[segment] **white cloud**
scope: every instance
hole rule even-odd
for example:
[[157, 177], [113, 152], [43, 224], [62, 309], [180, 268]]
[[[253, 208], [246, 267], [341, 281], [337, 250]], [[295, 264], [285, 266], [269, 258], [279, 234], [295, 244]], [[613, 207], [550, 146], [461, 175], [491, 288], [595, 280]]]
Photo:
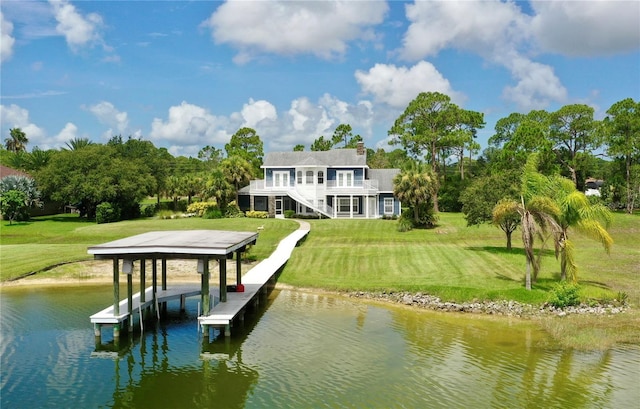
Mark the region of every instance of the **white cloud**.
[[566, 1], [561, 2], [539, 1], [531, 4], [535, 14], [532, 23], [532, 29], [540, 46], [545, 50], [572, 56], [585, 56], [608, 55], [640, 49], [640, 1]]
[[[127, 112], [121, 112], [115, 108], [115, 107], [112, 103], [105, 101], [101, 101], [100, 103], [87, 107], [83, 107], [95, 115], [100, 122], [116, 129], [120, 133], [124, 132], [128, 129], [129, 121]], [[110, 135], [113, 130], [109, 130]]]
[[9, 128], [20, 128], [26, 135], [29, 140], [29, 146], [40, 146], [44, 143], [46, 143], [46, 135], [43, 129], [32, 123], [29, 118], [29, 111], [26, 109], [14, 104], [8, 106], [0, 105], [0, 122], [3, 126], [3, 131], [6, 126], [7, 133]]
[[522, 15], [520, 11], [514, 3], [493, 0], [480, 2], [471, 1], [457, 2], [431, 1], [422, 1], [406, 6], [406, 16], [411, 23], [403, 39], [403, 47], [400, 51], [400, 55], [407, 60], [418, 60], [427, 56], [434, 56], [441, 50], [450, 46], [471, 51], [483, 55], [488, 55], [499, 49], [503, 49], [506, 45], [518, 43], [527, 35], [526, 24], [526, 16]]
[[254, 128], [263, 121], [273, 121], [277, 120], [277, 114], [275, 106], [265, 100], [254, 101], [253, 99], [250, 99], [248, 104], [244, 104], [241, 113], [244, 122], [243, 126], [247, 127]]
[[431, 63], [422, 61], [411, 67], [396, 67], [395, 65], [377, 64], [367, 72], [356, 71], [355, 76], [364, 93], [373, 95], [376, 102], [384, 103], [396, 108], [403, 108], [421, 92], [436, 91], [449, 95], [455, 101], [459, 103], [464, 100], [463, 96], [452, 89], [449, 81], [442, 76]]
[[228, 119], [223, 117], [217, 117], [204, 108], [183, 101], [179, 106], [170, 106], [167, 120], [165, 121], [159, 118], [154, 118], [150, 135], [151, 138], [160, 140], [169, 141], [176, 144], [197, 145], [202, 147], [207, 145], [222, 144], [228, 142], [231, 134], [226, 131], [226, 126], [228, 123]]
[[275, 1], [255, 2], [229, 1], [221, 5], [202, 25], [211, 28], [214, 41], [218, 44], [229, 44], [239, 51], [234, 59], [235, 63], [245, 63], [263, 53], [272, 53], [281, 55], [312, 54], [326, 59], [342, 55], [346, 52], [348, 42], [356, 40], [370, 41], [375, 38], [371, 27], [382, 22], [388, 8], [386, 2], [376, 1], [346, 1], [338, 0], [305, 2]]
[[365, 100], [358, 101], [355, 105], [340, 100], [332, 95], [326, 93], [320, 98], [319, 103], [327, 112], [329, 117], [335, 119], [338, 124], [348, 124], [355, 128], [359, 129], [363, 138], [372, 137], [372, 128], [374, 117], [373, 105], [371, 101]]
[[372, 134], [371, 129], [374, 117], [373, 106], [370, 101], [360, 101], [356, 104], [350, 104], [326, 93], [315, 103], [305, 96], [294, 99], [286, 111], [279, 113], [270, 101], [249, 99], [238, 112], [234, 112], [228, 116], [216, 116], [204, 108], [184, 102], [180, 105], [171, 107], [166, 121], [155, 117], [152, 124], [151, 138], [155, 140], [169, 141], [171, 145], [170, 152], [175, 155], [195, 156], [203, 146], [212, 145], [223, 148], [237, 130], [243, 127], [253, 128], [263, 141], [266, 151], [290, 150], [297, 144], [308, 146], [320, 136], [331, 137], [336, 126], [342, 123], [349, 123], [356, 133], [361, 134], [365, 139]]
[[76, 125], [72, 123], [68, 122], [64, 127], [53, 139], [60, 144], [65, 144], [70, 141], [78, 137], [78, 129]]
[[16, 40], [12, 37], [13, 27], [12, 22], [5, 20], [3, 13], [0, 10], [0, 28], [1, 32], [0, 43], [0, 63], [6, 61], [12, 56], [13, 52], [13, 46]]
[[58, 23], [56, 27], [56, 31], [65, 37], [67, 43], [72, 50], [77, 51], [80, 47], [97, 43], [102, 43], [102, 39], [99, 31], [103, 25], [102, 17], [95, 13], [91, 13], [84, 16], [77, 12], [76, 8], [66, 0], [51, 0], [49, 1], [53, 8], [55, 18]]
[[486, 60], [509, 69], [516, 84], [503, 89], [503, 97], [514, 102], [522, 109], [542, 108], [551, 102], [563, 102], [566, 97], [566, 90], [551, 67], [532, 61], [529, 55], [532, 47], [533, 31], [531, 27], [532, 18], [521, 11], [515, 2], [504, 2], [497, 0], [478, 2], [470, 2], [421, 1], [406, 7], [406, 14], [411, 23], [403, 39], [403, 46], [399, 51], [400, 56], [409, 60], [414, 60], [435, 55], [444, 48], [455, 48], [479, 55]]

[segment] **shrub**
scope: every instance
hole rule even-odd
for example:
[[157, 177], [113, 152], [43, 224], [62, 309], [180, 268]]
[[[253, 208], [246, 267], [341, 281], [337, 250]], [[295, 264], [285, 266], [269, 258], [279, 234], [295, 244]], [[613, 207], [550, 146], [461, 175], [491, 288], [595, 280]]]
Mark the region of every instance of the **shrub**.
[[172, 219], [176, 217], [176, 213], [170, 210], [164, 209], [162, 210], [161, 210], [157, 213], [157, 217], [160, 219]]
[[141, 216], [144, 217], [153, 217], [155, 214], [157, 210], [157, 205], [155, 204], [150, 204], [152, 205], [147, 205], [141, 208]]
[[293, 218], [295, 215], [295, 211], [293, 210], [285, 210], [284, 212], [285, 218]]
[[244, 214], [239, 207], [236, 202], [237, 201], [233, 201], [228, 204], [225, 212], [225, 216], [228, 218], [233, 218], [244, 217]]
[[104, 202], [97, 205], [96, 210], [96, 222], [99, 224], [105, 223], [116, 222], [120, 220], [120, 211], [118, 207], [113, 205], [108, 202]]
[[186, 209], [187, 213], [192, 213], [199, 217], [201, 217], [210, 210], [217, 207], [217, 202], [195, 202], [191, 204]]
[[571, 284], [566, 282], [562, 282], [554, 287], [549, 300], [549, 304], [557, 308], [562, 308], [570, 306], [575, 306], [580, 304], [580, 301], [578, 293], [579, 291], [579, 286], [575, 284]]
[[249, 211], [246, 213], [246, 217], [251, 218], [262, 218], [264, 219], [269, 217], [269, 216], [268, 212], [264, 211]]
[[219, 208], [215, 207], [211, 208], [208, 208], [207, 211], [201, 216], [205, 219], [219, 219], [223, 218], [223, 216], [222, 212]]
[[405, 232], [409, 231], [413, 229], [413, 224], [411, 220], [406, 218], [403, 213], [403, 215], [398, 219], [398, 223], [397, 230], [400, 232]]

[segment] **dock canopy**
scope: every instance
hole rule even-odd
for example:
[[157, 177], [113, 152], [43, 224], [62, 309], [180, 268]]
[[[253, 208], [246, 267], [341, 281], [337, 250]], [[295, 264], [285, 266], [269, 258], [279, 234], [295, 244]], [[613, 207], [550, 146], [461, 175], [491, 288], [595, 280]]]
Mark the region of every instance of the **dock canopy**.
[[93, 255], [97, 259], [117, 258], [128, 259], [155, 258], [176, 259], [200, 258], [207, 256], [214, 258], [226, 258], [234, 252], [256, 242], [258, 233], [214, 230], [185, 230], [183, 231], [154, 231], [94, 246], [88, 247], [88, 253]]

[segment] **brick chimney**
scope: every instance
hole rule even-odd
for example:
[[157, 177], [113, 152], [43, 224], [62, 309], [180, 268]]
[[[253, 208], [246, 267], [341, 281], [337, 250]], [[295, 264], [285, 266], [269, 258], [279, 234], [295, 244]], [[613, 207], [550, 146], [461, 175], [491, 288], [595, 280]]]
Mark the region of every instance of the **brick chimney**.
[[366, 152], [364, 145], [364, 142], [360, 141], [361, 142], [358, 142], [356, 147], [357, 153], [357, 155], [364, 155]]

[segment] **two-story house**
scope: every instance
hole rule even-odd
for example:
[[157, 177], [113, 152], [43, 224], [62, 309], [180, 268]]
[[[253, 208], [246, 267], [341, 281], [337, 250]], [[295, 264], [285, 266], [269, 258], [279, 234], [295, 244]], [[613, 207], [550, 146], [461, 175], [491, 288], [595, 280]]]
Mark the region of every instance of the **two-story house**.
[[240, 206], [250, 210], [268, 211], [271, 217], [284, 217], [284, 211], [291, 210], [297, 214], [308, 215], [319, 214], [329, 218], [376, 218], [399, 215], [401, 210], [400, 203], [393, 195], [393, 177], [399, 173], [399, 169], [371, 169], [367, 166], [365, 146], [361, 142], [356, 149], [337, 149], [326, 151], [275, 152], [266, 154], [263, 162], [264, 176], [263, 180], [254, 180], [240, 191]]

